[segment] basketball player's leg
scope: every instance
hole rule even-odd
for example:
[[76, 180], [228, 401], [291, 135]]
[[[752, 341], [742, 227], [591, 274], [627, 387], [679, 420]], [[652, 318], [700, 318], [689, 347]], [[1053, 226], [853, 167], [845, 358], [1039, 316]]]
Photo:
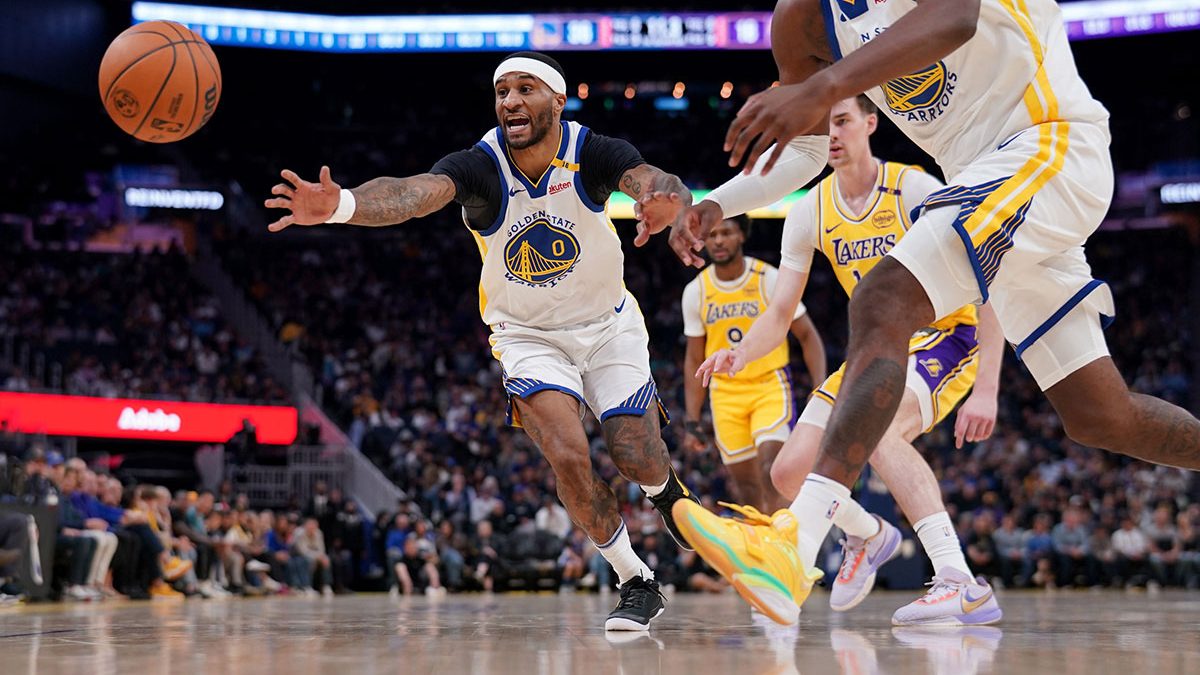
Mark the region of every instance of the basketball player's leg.
[[751, 505], [760, 510], [766, 510], [759, 468], [759, 456], [753, 433], [752, 417], [755, 398], [746, 383], [736, 380], [710, 384], [709, 393], [712, 415], [713, 438], [722, 462], [733, 483], [734, 499], [740, 503]]
[[609, 486], [594, 472], [590, 457], [588, 440], [580, 420], [580, 402], [570, 395], [555, 390], [544, 390], [527, 397], [514, 399], [513, 403], [519, 413], [522, 426], [540, 450], [555, 473], [558, 496], [574, 523], [598, 544], [606, 543], [621, 526], [616, 497]]
[[765, 513], [771, 513], [787, 507], [791, 500], [780, 495], [774, 486], [771, 477], [772, 467], [790, 434], [795, 415], [791, 382], [786, 370], [778, 370], [766, 376], [756, 385], [753, 405], [750, 411], [749, 425], [757, 458], [755, 465], [758, 475], [757, 483], [761, 490], [760, 504], [754, 504]]
[[733, 481], [737, 499], [740, 503], [749, 505], [766, 513], [772, 512], [766, 502], [766, 497], [762, 480], [762, 473], [759, 460], [762, 456], [760, 447], [758, 456], [750, 456], [735, 462], [725, 464], [725, 468]]
[[671, 506], [679, 499], [698, 500], [686, 487], [672, 468], [669, 455], [661, 434], [661, 426], [669, 421], [650, 370], [647, 331], [635, 298], [629, 295], [622, 311], [588, 338], [589, 347], [582, 379], [584, 398], [600, 421], [610, 455], [618, 471], [629, 480], [639, 485], [662, 516], [667, 530], [681, 547], [688, 548], [671, 517]]
[[1063, 421], [1064, 429], [1071, 439], [1083, 445], [1106, 449], [1150, 462], [1190, 469], [1200, 469], [1200, 421], [1184, 409], [1157, 398], [1131, 392], [1108, 354], [1096, 315], [1080, 306], [1068, 313], [1038, 340], [1023, 351], [1022, 357]]

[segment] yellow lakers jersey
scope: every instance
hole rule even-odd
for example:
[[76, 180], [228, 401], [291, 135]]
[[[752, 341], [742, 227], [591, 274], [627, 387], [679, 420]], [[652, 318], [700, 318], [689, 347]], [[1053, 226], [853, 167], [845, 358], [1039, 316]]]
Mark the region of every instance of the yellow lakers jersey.
[[[921, 171], [920, 167], [881, 161], [874, 195], [870, 198], [863, 213], [855, 215], [843, 204], [837, 185], [836, 173], [823, 180], [818, 186], [819, 193], [817, 226], [820, 249], [830, 262], [836, 276], [848, 295], [852, 294], [858, 282], [889, 252], [911, 227], [909, 216], [911, 206], [903, 203], [901, 187], [904, 174], [909, 171]], [[955, 325], [974, 325], [978, 322], [976, 306], [968, 305], [936, 322], [932, 327], [942, 329]]]
[[[719, 350], [736, 347], [748, 332], [755, 319], [766, 310], [768, 289], [764, 288], [765, 272], [770, 265], [747, 255], [745, 262], [749, 269], [740, 282], [722, 282], [716, 278], [714, 267], [710, 265], [697, 276], [700, 284], [700, 313], [706, 333], [705, 352], [706, 358]], [[786, 337], [783, 342], [766, 355], [748, 365], [737, 376], [738, 380], [756, 378], [787, 366], [790, 359]], [[714, 376], [725, 379], [729, 376], [718, 374]]]

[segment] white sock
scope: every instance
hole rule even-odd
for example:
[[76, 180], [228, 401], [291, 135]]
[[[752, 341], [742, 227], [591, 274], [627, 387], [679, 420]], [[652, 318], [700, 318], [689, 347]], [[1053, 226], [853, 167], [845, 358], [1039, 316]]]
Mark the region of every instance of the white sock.
[[799, 525], [797, 547], [802, 563], [806, 569], [814, 567], [823, 541], [832, 525], [835, 514], [848, 502], [852, 502], [849, 489], [845, 486], [831, 479], [812, 473], [807, 477], [790, 509], [797, 519]]
[[640, 486], [647, 496], [651, 497], [655, 497], [662, 493], [666, 488], [671, 479], [670, 472], [668, 472], [668, 478], [661, 484], [656, 486], [650, 485], [642, 485]]
[[915, 530], [927, 555], [932, 562], [934, 573], [938, 574], [947, 567], [956, 569], [973, 579], [974, 575], [966, 562], [963, 550], [947, 512], [943, 511], [926, 517], [915, 523]]
[[636, 576], [649, 580], [654, 579], [654, 573], [638, 556], [632, 548], [626, 527], [623, 520], [616, 532], [605, 544], [594, 543], [601, 554], [610, 564], [617, 573], [620, 585], [624, 585], [628, 580]]
[[850, 499], [840, 505], [834, 514], [833, 523], [848, 535], [864, 539], [868, 539], [881, 531], [880, 522], [874, 515], [867, 511], [855, 500]]

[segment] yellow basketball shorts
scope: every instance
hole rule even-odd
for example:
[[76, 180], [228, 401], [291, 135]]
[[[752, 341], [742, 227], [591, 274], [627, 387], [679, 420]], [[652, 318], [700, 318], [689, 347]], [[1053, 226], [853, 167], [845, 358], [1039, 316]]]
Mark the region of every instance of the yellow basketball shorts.
[[[924, 430], [929, 431], [947, 416], [965, 397], [975, 382], [978, 363], [978, 346], [975, 326], [958, 325], [946, 330], [923, 331], [910, 340], [906, 387], [917, 396]], [[825, 429], [840, 388], [846, 367], [844, 363], [814, 391], [798, 421]]]
[[726, 378], [714, 378], [710, 385], [710, 397], [715, 441], [724, 464], [734, 464], [757, 457], [757, 446], [770, 441], [787, 441], [794, 415], [791, 380], [787, 368], [782, 368], [752, 379]]

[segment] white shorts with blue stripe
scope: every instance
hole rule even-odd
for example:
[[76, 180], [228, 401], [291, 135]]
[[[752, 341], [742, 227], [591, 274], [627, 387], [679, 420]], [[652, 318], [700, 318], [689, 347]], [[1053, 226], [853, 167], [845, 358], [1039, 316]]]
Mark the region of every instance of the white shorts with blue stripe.
[[[664, 424], [669, 420], [659, 398], [649, 365], [648, 336], [644, 320], [635, 298], [627, 292], [622, 303], [611, 312], [591, 322], [557, 329], [542, 329], [505, 323], [494, 326], [491, 338], [493, 353], [500, 362], [504, 372], [504, 387], [510, 398], [525, 398], [541, 391], [552, 390], [570, 395], [589, 407], [602, 422], [619, 415], [643, 415], [648, 411], [660, 414]], [[520, 427], [520, 421], [514, 406], [509, 405], [509, 422]]]
[[1111, 293], [1106, 284], [1093, 278], [1082, 246], [1106, 216], [1115, 183], [1108, 148], [1108, 129], [1099, 125], [1055, 121], [1027, 129], [976, 160], [914, 210], [914, 226], [888, 254], [903, 265], [921, 282], [939, 319], [970, 303], [992, 302], [1006, 338], [1044, 391], [1108, 352], [1101, 329], [1115, 313]]

